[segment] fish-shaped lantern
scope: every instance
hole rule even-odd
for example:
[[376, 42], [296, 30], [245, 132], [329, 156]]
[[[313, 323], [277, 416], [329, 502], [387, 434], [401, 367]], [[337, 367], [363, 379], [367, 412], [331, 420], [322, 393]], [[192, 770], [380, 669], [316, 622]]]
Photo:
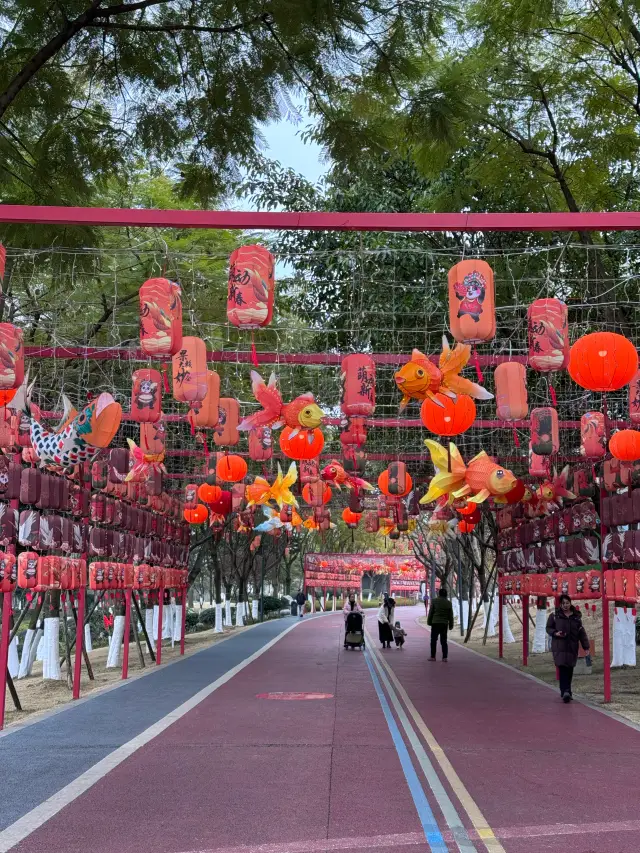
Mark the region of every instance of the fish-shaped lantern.
[[166, 469], [164, 464], [165, 454], [164, 448], [159, 454], [145, 453], [132, 439], [127, 438], [130, 451], [130, 456], [133, 463], [128, 473], [125, 478], [125, 482], [145, 482], [149, 474], [162, 473], [166, 473]]
[[238, 426], [238, 430], [245, 431], [262, 427], [277, 429], [285, 425], [293, 430], [289, 437], [293, 437], [302, 430], [311, 431], [319, 427], [325, 416], [311, 393], [302, 394], [286, 405], [278, 388], [276, 376], [272, 374], [267, 385], [257, 372], [251, 370], [252, 388], [254, 396], [263, 408], [257, 412], [245, 418]]
[[342, 465], [336, 460], [332, 460], [321, 472], [321, 477], [324, 481], [336, 486], [340, 490], [342, 485], [351, 490], [365, 489], [366, 490], [373, 490], [374, 486], [361, 478], [347, 473]]
[[297, 481], [297, 468], [295, 462], [292, 462], [285, 476], [279, 464], [277, 478], [272, 485], [263, 477], [256, 477], [254, 483], [246, 487], [247, 508], [256, 505], [267, 505], [272, 501], [276, 503], [281, 510], [284, 505], [298, 506], [298, 502], [290, 490], [292, 485]]
[[427, 504], [444, 495], [456, 498], [465, 497], [477, 504], [484, 502], [488, 497], [506, 494], [515, 486], [516, 478], [513, 473], [492, 461], [485, 451], [481, 451], [466, 466], [460, 453], [454, 444], [450, 442], [449, 451], [437, 442], [427, 439], [424, 443], [429, 449], [436, 472], [431, 481], [428, 492], [421, 498], [420, 503]]

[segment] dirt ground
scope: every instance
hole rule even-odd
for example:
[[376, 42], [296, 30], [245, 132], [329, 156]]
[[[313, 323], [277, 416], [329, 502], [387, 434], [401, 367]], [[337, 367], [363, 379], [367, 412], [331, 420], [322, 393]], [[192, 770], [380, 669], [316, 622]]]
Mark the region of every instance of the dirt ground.
[[[5, 727], [28, 720], [30, 716], [65, 704], [71, 701], [71, 691], [67, 684], [66, 662], [61, 667], [62, 681], [42, 681], [42, 662], [34, 662], [32, 675], [24, 679], [14, 681], [23, 710], [17, 712], [8, 689], [6, 699]], [[122, 672], [121, 667], [107, 670], [105, 667], [108, 649], [104, 646], [89, 653], [89, 657], [94, 673], [94, 680], [90, 680], [83, 661], [81, 684], [81, 698], [96, 690], [102, 689], [120, 681]], [[212, 630], [186, 634], [185, 639], [185, 657], [217, 642], [232, 633], [246, 630], [246, 628], [225, 628], [223, 634], [217, 634]], [[132, 641], [129, 648], [129, 679], [139, 677], [154, 670], [156, 666], [151, 660], [144, 644], [146, 668], [142, 668], [136, 644]], [[170, 640], [164, 640], [162, 648], [162, 666], [180, 657], [180, 643], [176, 642], [173, 648]], [[72, 667], [75, 655], [75, 649], [72, 653]]]
[[[588, 635], [594, 639], [596, 648], [591, 675], [581, 674], [580, 666], [576, 668], [573, 683], [573, 693], [620, 715], [640, 725], [640, 669], [632, 667], [619, 667], [611, 669], [612, 685], [612, 702], [604, 706], [603, 695], [602, 618], [599, 602], [596, 614], [586, 615], [583, 607], [583, 623]], [[522, 667], [522, 626], [513, 610], [508, 607], [510, 624], [516, 643], [504, 644], [503, 662], [515, 668], [528, 673], [556, 687], [556, 672], [550, 652], [533, 654], [529, 651], [528, 666]], [[498, 659], [498, 636], [488, 638], [483, 646], [482, 612], [480, 612], [468, 647], [489, 657]], [[448, 634], [451, 641], [462, 642], [457, 622], [453, 631]], [[533, 642], [534, 625], [529, 621], [530, 650]], [[536, 611], [534, 606], [530, 608], [531, 619], [535, 620]], [[518, 616], [522, 616], [521, 607], [515, 607]], [[419, 621], [426, 626], [426, 617], [421, 617]], [[613, 624], [613, 605], [611, 605], [611, 624]]]

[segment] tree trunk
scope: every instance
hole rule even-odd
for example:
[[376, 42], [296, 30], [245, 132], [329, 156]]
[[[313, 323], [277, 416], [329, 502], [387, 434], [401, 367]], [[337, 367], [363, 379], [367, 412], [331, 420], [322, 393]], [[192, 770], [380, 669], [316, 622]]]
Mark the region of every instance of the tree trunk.
[[46, 594], [44, 606], [44, 643], [43, 666], [43, 680], [60, 680], [61, 676], [59, 657], [60, 604], [60, 591], [52, 590]]
[[244, 600], [244, 581], [241, 579], [238, 584], [237, 591], [236, 623], [235, 623], [236, 627], [242, 627], [244, 624], [243, 616]]
[[124, 602], [118, 601], [114, 607], [114, 620], [112, 636], [107, 658], [106, 668], [118, 668], [120, 665], [120, 654], [124, 636], [125, 614], [125, 607]]
[[38, 602], [32, 609], [28, 626], [23, 643], [22, 653], [18, 675], [19, 679], [26, 677], [31, 674], [32, 667], [35, 660], [38, 645], [43, 634], [41, 619], [41, 613], [43, 606], [43, 598], [42, 594]]

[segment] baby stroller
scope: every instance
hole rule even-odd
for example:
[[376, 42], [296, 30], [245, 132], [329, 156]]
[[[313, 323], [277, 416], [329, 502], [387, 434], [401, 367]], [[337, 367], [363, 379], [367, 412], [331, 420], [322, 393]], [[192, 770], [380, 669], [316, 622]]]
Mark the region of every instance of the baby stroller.
[[347, 616], [345, 630], [344, 649], [361, 647], [363, 650], [366, 648], [365, 644], [364, 627], [364, 619], [362, 614], [356, 612], [352, 612]]

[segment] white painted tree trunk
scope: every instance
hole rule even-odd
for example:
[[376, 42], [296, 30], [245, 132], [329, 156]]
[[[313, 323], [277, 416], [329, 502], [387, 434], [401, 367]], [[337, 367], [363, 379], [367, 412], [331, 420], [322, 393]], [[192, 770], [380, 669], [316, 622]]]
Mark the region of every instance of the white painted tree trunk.
[[37, 642], [36, 651], [36, 660], [42, 662], [44, 659], [45, 652], [44, 635], [44, 623], [40, 632], [40, 636]]
[[228, 598], [225, 602], [225, 624], [230, 626], [232, 625], [231, 602]]
[[[215, 606], [215, 622], [214, 633], [223, 633], [223, 607], [222, 603], [217, 603]], [[230, 617], [229, 620], [230, 623]]]
[[252, 604], [252, 617], [254, 621], [258, 619], [258, 605], [259, 603], [257, 599], [253, 599]]
[[16, 678], [18, 674], [20, 664], [19, 660], [18, 643], [17, 636], [13, 638], [13, 639], [9, 647], [8, 660], [8, 670], [11, 678]]
[[43, 655], [43, 680], [60, 680], [61, 676], [59, 657], [59, 641], [60, 619], [59, 617], [44, 618]]
[[156, 635], [153, 630], [154, 626], [154, 609], [149, 607], [145, 609], [145, 626], [146, 630], [151, 642], [152, 647], [155, 652], [156, 644]]
[[180, 642], [181, 638], [182, 626], [182, 605], [174, 605], [175, 609], [174, 619], [173, 624], [173, 631], [172, 646], [176, 641]]
[[336, 610], [336, 598], [335, 596], [336, 595], [332, 596], [332, 611], [335, 612]]
[[92, 652], [92, 640], [90, 626], [88, 622], [84, 627], [84, 640], [85, 648], [87, 652]]
[[106, 668], [117, 668], [120, 664], [120, 655], [124, 634], [125, 615], [116, 615], [114, 618], [113, 632], [107, 657]]
[[242, 601], [238, 601], [236, 607], [236, 618], [235, 627], [242, 627], [244, 624], [244, 604]]
[[173, 633], [173, 622], [175, 605], [172, 602], [163, 607], [163, 614], [162, 639], [172, 639]]
[[536, 615], [532, 653], [544, 653], [546, 650], [546, 632], [547, 614], [546, 610], [536, 609]]
[[460, 614], [460, 604], [458, 598], [453, 598], [451, 602], [454, 614], [454, 621], [455, 623], [459, 622]]
[[367, 601], [371, 601], [372, 597], [372, 591], [370, 590], [369, 589], [368, 594]]
[[510, 624], [509, 619], [508, 606], [505, 604], [503, 604], [503, 641], [506, 643], [512, 643], [516, 642]]
[[18, 678], [21, 679], [30, 674], [30, 667], [29, 663], [31, 654], [31, 648], [36, 632], [34, 629], [28, 628], [25, 634], [23, 645], [22, 652], [18, 674]]
[[159, 607], [157, 604], [153, 606], [153, 615], [152, 634], [154, 646], [155, 647], [158, 634]]
[[492, 601], [482, 603], [483, 611], [483, 626], [487, 631], [487, 636], [492, 637], [496, 636], [497, 606], [495, 599]]
[[613, 653], [611, 665], [615, 667], [626, 665], [631, 666], [636, 666], [635, 625], [635, 618], [630, 607], [626, 609], [619, 607], [615, 607], [613, 617]]

